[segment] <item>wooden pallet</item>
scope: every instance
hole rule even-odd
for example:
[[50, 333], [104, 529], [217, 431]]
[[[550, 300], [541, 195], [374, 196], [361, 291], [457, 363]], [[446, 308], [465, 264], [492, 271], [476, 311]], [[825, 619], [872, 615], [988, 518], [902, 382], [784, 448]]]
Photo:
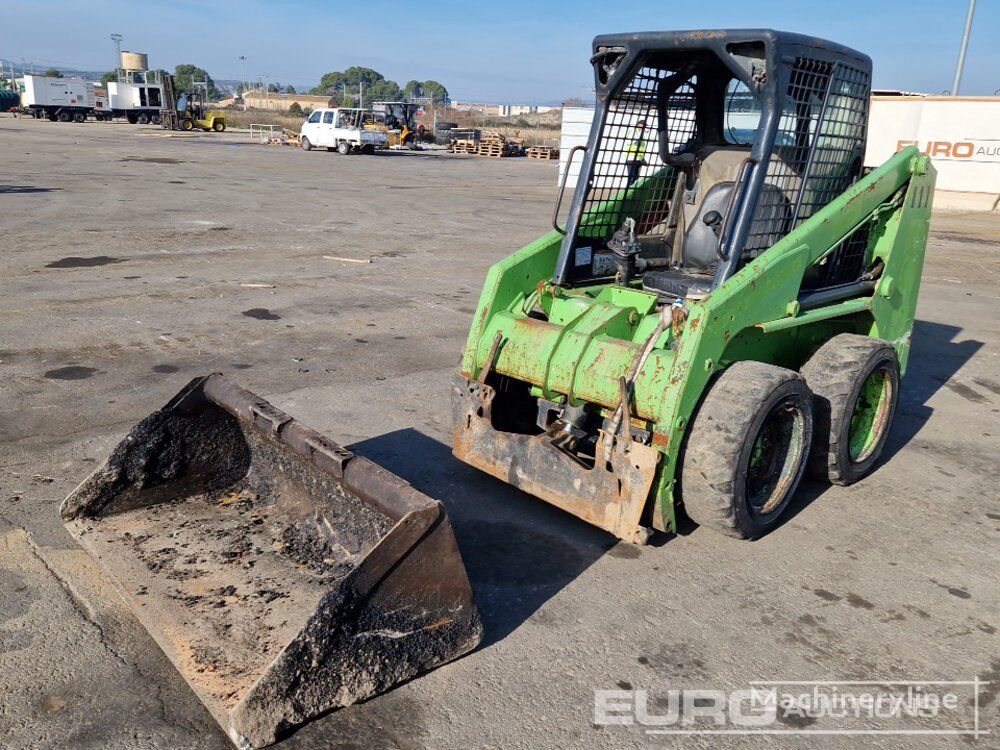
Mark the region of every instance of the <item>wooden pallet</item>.
[[460, 154], [478, 154], [479, 144], [475, 140], [453, 140], [450, 145], [450, 149], [453, 153]]
[[484, 143], [480, 143], [478, 151], [478, 155], [498, 158], [514, 156], [518, 154], [518, 149], [508, 144]]
[[540, 146], [532, 146], [525, 151], [528, 158], [547, 160], [557, 160], [559, 157], [559, 149], [557, 148]]

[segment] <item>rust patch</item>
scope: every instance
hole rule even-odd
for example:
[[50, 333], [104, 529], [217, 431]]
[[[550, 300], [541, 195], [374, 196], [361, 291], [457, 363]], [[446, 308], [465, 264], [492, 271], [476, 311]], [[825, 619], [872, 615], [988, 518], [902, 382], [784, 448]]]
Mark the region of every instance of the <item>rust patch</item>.
[[561, 451], [545, 437], [501, 432], [491, 426], [489, 409], [493, 389], [457, 377], [452, 383], [452, 400], [455, 456], [480, 469], [623, 539], [644, 543], [648, 535], [640, 523], [661, 453], [657, 450], [636, 442], [613, 439], [610, 460], [611, 468], [593, 467], [588, 468]]
[[687, 360], [682, 360], [676, 364], [674, 373], [670, 380], [670, 385], [673, 386], [685, 378], [689, 364]]
[[478, 318], [477, 327], [481, 330], [484, 328], [488, 319], [491, 305], [487, 304], [483, 306]]
[[[671, 311], [671, 328], [674, 338], [677, 339], [682, 335], [685, 323], [688, 317], [688, 311], [681, 307], [674, 307]], [[697, 324], [697, 318], [692, 327], [693, 330]]]

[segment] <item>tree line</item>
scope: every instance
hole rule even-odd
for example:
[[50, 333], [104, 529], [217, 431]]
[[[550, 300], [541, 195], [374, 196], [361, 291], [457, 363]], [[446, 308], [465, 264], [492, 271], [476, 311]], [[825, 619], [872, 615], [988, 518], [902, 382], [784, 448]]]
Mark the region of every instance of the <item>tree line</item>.
[[428, 98], [435, 104], [446, 102], [448, 98], [448, 91], [444, 85], [434, 80], [419, 81], [410, 79], [402, 88], [394, 81], [387, 79], [379, 72], [371, 68], [352, 66], [343, 71], [328, 72], [322, 76], [318, 85], [309, 91], [309, 95], [329, 96], [335, 106], [358, 106], [360, 96], [365, 102], [382, 101], [404, 101], [414, 98]]
[[[358, 106], [361, 96], [365, 102], [384, 101], [407, 101], [413, 98], [429, 98], [433, 104], [445, 103], [450, 99], [445, 85], [433, 80], [410, 80], [402, 87], [372, 68], [353, 66], [343, 71], [328, 72], [322, 76], [318, 85], [309, 90], [310, 95], [329, 96], [334, 106]], [[174, 67], [174, 88], [179, 93], [193, 93], [195, 82], [206, 82], [208, 99], [216, 99], [228, 92], [217, 86], [211, 75], [204, 69], [187, 63]], [[266, 88], [269, 93], [298, 94], [294, 86], [271, 82]], [[117, 81], [117, 71], [108, 71], [101, 76], [101, 84], [106, 86], [109, 82]], [[62, 77], [62, 73], [54, 68], [44, 74], [53, 77]], [[242, 93], [245, 85], [241, 84], [236, 87], [236, 94]]]

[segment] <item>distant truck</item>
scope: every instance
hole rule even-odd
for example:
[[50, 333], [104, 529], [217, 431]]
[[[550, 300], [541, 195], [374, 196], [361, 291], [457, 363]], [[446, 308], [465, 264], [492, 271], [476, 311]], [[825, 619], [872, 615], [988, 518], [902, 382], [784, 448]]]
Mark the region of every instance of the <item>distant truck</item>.
[[36, 118], [47, 118], [54, 121], [69, 122], [83, 122], [96, 112], [97, 100], [94, 83], [85, 79], [77, 77], [66, 77], [60, 78], [37, 75], [24, 75], [24, 91], [22, 95], [22, 107]]
[[300, 141], [302, 148], [307, 151], [315, 147], [326, 147], [329, 151], [336, 150], [345, 155], [357, 151], [364, 153], [373, 153], [377, 149], [387, 148], [388, 138], [384, 122], [379, 123], [376, 114], [369, 110], [353, 108], [321, 108], [313, 111], [301, 128]]

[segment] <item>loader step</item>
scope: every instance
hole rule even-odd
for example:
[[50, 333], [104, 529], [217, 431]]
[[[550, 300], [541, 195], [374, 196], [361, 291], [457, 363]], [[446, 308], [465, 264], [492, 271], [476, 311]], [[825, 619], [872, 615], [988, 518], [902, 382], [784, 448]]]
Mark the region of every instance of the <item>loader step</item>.
[[711, 285], [712, 281], [711, 273], [698, 273], [686, 271], [681, 269], [670, 268], [661, 270], [647, 271], [643, 278], [643, 288], [648, 291], [681, 299], [685, 298], [690, 291], [697, 291], [706, 294]]

